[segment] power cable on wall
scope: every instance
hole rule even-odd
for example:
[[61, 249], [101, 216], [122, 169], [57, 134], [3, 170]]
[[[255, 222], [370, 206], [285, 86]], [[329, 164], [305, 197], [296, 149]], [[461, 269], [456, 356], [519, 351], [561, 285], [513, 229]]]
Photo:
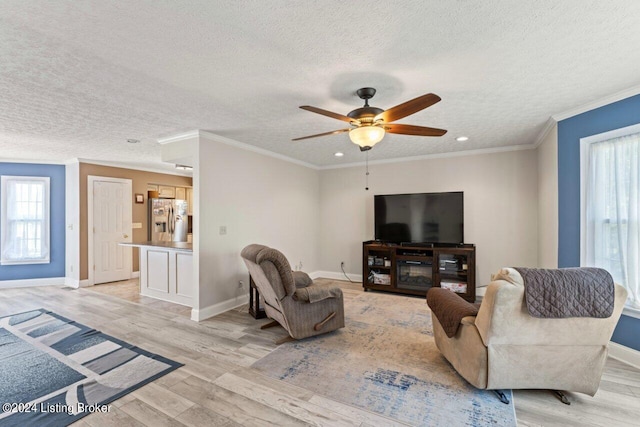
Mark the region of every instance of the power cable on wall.
[[346, 273], [344, 269], [344, 262], [341, 262], [341, 269], [344, 275], [350, 283], [356, 283], [356, 282], [350, 279]]

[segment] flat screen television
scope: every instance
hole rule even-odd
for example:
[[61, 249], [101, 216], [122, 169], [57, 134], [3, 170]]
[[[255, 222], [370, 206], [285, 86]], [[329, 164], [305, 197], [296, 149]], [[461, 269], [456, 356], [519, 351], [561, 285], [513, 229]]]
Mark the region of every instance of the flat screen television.
[[376, 195], [374, 199], [375, 213], [375, 239], [392, 243], [437, 243], [456, 244], [464, 242], [463, 211], [463, 192], [446, 192], [444, 193], [435, 193]]

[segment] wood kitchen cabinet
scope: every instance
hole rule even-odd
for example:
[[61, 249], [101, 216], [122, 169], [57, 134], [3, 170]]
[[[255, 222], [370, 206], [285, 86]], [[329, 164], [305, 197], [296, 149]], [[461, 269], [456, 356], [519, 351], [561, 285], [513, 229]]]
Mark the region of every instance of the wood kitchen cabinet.
[[193, 188], [187, 188], [186, 191], [186, 198], [188, 205], [188, 215], [193, 215]]
[[179, 200], [186, 200], [186, 189], [181, 187], [176, 187], [175, 192], [175, 198]]
[[176, 187], [159, 185], [158, 187], [159, 195], [160, 198], [175, 198], [176, 194], [175, 188]]

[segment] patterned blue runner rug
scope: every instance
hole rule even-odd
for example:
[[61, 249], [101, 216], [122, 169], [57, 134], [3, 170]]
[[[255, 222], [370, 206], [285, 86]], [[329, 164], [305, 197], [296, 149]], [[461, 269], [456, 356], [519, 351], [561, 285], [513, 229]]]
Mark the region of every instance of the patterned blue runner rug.
[[424, 299], [370, 292], [345, 301], [346, 327], [334, 332], [303, 340], [284, 344], [253, 364], [253, 368], [268, 376], [288, 382], [334, 400], [371, 411], [405, 424], [422, 426], [516, 426], [516, 419], [511, 390], [504, 390], [512, 403], [503, 405], [493, 392], [474, 388], [459, 375], [440, 353], [434, 342], [430, 311]]
[[0, 426], [48, 425], [55, 426], [65, 426], [90, 413], [109, 410], [109, 403], [150, 382], [178, 368], [181, 364], [136, 347], [46, 310], [41, 309], [0, 318], [0, 405]]

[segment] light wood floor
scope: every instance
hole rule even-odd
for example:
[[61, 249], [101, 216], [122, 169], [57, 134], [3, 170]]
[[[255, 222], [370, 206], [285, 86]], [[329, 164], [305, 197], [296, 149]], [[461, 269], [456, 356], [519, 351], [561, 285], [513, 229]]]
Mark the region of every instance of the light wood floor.
[[141, 295], [140, 296], [139, 279], [130, 279], [132, 280], [121, 281], [95, 285], [85, 289], [109, 295], [110, 295], [151, 308], [168, 311], [180, 315], [190, 318], [191, 314], [191, 308], [181, 305], [156, 299]]
[[[148, 350], [184, 363], [183, 367], [129, 394], [113, 403], [110, 413], [89, 415], [73, 425], [82, 426], [206, 426], [337, 425], [380, 426], [399, 425], [386, 418], [315, 394], [311, 391], [260, 375], [250, 368], [251, 364], [275, 348], [274, 340], [287, 335], [282, 328], [259, 329], [267, 320], [256, 320], [247, 314], [246, 307], [230, 311], [200, 323], [190, 322], [182, 306], [151, 301], [137, 295], [137, 282], [95, 286], [92, 290], [46, 287], [0, 290], [0, 316], [43, 307]], [[547, 391], [514, 391], [518, 424], [522, 426], [611, 426], [640, 425], [640, 371], [611, 359], [607, 363], [600, 389], [595, 398], [573, 393], [568, 394], [572, 405], [565, 406]], [[360, 285], [338, 282], [344, 288], [345, 303], [362, 293]]]

